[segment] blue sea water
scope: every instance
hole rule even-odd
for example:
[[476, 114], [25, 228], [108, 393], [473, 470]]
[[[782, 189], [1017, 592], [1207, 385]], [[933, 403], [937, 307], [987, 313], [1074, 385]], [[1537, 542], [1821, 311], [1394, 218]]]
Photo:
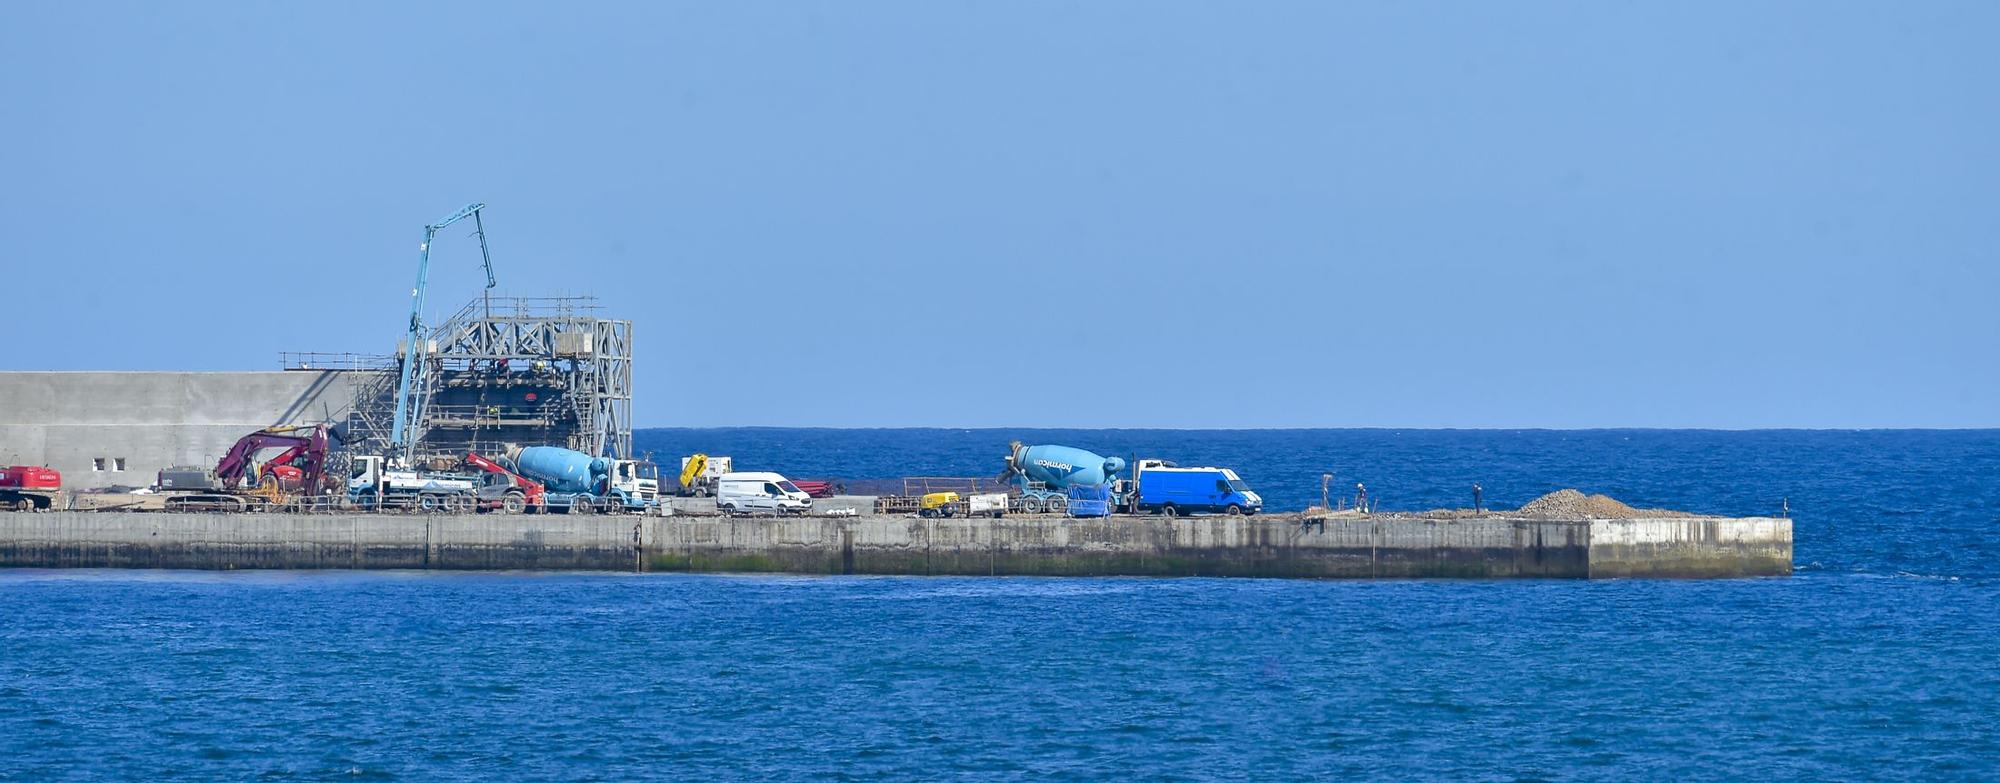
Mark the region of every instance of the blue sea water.
[[1462, 779], [2000, 779], [2000, 432], [976, 431], [645, 430], [638, 445], [663, 457], [698, 450], [733, 455], [739, 467], [852, 480], [913, 475], [992, 475], [1009, 438], [1235, 466], [1279, 508], [1314, 503], [1325, 470], [1399, 509], [1466, 504], [1475, 480], [1502, 507], [1569, 485], [1632, 503], [1732, 514], [1794, 513], [1798, 574], [1792, 578], [1720, 581], [1329, 582], [1197, 579], [878, 578], [568, 574], [0, 572], [0, 780], [85, 779], [1132, 779], [1445, 778]]

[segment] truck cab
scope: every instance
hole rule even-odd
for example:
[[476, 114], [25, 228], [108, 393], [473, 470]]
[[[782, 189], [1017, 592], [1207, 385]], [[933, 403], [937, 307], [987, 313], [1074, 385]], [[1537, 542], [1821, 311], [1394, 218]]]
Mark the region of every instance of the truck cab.
[[649, 461], [637, 460], [613, 460], [607, 479], [606, 495], [617, 500], [627, 508], [645, 509], [654, 507], [659, 501], [658, 465]]

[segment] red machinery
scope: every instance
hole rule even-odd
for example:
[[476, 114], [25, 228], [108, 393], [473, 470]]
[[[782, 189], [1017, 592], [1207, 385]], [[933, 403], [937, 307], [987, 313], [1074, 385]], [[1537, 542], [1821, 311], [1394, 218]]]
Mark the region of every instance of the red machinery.
[[546, 488], [542, 483], [524, 476], [499, 463], [475, 453], [467, 453], [465, 462], [489, 473], [507, 477], [507, 483], [498, 488], [490, 484], [478, 492], [480, 510], [501, 510], [507, 513], [540, 513], [547, 509]]
[[[217, 464], [213, 472], [214, 481], [205, 486], [177, 485], [201, 493], [171, 497], [166, 502], [167, 510], [197, 510], [242, 511], [253, 501], [261, 505], [288, 502], [294, 492], [313, 497], [324, 493], [325, 467], [328, 451], [328, 426], [323, 424], [309, 426], [269, 428], [251, 433], [238, 440]], [[264, 462], [262, 469], [253, 475], [254, 458], [259, 452], [280, 446], [286, 450]], [[170, 484], [163, 479], [161, 485], [166, 488]]]
[[52, 507], [55, 497], [60, 491], [61, 480], [59, 472], [53, 469], [35, 466], [0, 466], [0, 508], [12, 508], [25, 511], [36, 510], [46, 510]]
[[[284, 490], [283, 483], [287, 478], [308, 494], [320, 494], [328, 448], [328, 426], [322, 424], [306, 427], [270, 428], [246, 435], [238, 441], [216, 466], [216, 475], [223, 489], [249, 488], [275, 482]], [[260, 477], [250, 475], [253, 457], [261, 450], [283, 446], [286, 450], [266, 461]]]
[[817, 498], [832, 498], [835, 494], [835, 486], [832, 481], [816, 480], [793, 480], [793, 484], [810, 497]]

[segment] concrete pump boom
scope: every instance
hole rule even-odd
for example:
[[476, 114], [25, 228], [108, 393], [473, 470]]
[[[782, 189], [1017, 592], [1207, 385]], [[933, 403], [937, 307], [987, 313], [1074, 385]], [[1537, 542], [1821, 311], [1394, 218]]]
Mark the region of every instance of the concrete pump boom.
[[420, 260], [403, 356], [390, 446], [392, 454], [398, 451], [405, 464], [414, 459], [414, 438], [410, 436], [415, 404], [412, 385], [418, 357], [422, 352], [419, 341], [423, 339], [422, 309], [425, 299], [431, 242], [439, 231], [467, 217], [475, 220], [475, 233], [479, 240], [486, 277], [487, 315], [490, 316], [490, 291], [496, 284], [480, 213], [485, 204], [473, 202], [432, 224], [426, 225], [424, 239], [420, 247]]

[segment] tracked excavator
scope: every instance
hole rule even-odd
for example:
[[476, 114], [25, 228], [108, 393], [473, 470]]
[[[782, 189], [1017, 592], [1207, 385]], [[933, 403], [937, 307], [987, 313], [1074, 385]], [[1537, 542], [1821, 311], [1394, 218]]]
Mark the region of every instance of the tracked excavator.
[[[172, 493], [165, 501], [167, 511], [209, 511], [232, 512], [268, 509], [323, 495], [330, 428], [324, 424], [302, 426], [272, 427], [245, 435], [234, 444], [213, 469], [170, 468], [159, 473], [160, 491]], [[257, 455], [275, 447], [285, 449], [261, 463], [256, 460]]]

